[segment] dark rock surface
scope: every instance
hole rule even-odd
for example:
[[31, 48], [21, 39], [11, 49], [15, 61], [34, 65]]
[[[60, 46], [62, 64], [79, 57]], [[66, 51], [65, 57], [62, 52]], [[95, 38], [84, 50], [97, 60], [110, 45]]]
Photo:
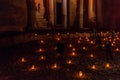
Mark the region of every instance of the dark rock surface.
[[13, 31], [23, 31], [24, 29], [25, 26], [26, 28], [27, 18], [27, 9], [26, 0], [0, 0], [0, 32]]

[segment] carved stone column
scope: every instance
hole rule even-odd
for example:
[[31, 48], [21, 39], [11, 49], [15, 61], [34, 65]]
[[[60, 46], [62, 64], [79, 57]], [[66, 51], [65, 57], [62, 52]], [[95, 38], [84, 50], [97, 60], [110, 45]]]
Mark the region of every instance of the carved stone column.
[[97, 10], [96, 13], [97, 23], [98, 25], [96, 26], [102, 26], [103, 24], [102, 19], [103, 21], [102, 16], [102, 0], [95, 0], [97, 1], [96, 4], [97, 9], [95, 10]]
[[94, 2], [96, 1], [92, 0], [89, 0], [88, 3], [88, 18], [90, 22], [94, 22], [95, 20], [95, 3]]
[[62, 0], [63, 8], [63, 14], [62, 12], [63, 16], [63, 24], [64, 28], [67, 28], [67, 0]]
[[80, 0], [80, 11], [79, 9], [80, 13], [80, 19], [79, 17], [80, 21], [79, 19], [80, 23], [79, 21], [80, 25], [79, 23], [80, 28], [83, 28], [83, 23], [84, 11], [84, 0]]
[[54, 4], [56, 0], [49, 0], [49, 19], [50, 17], [49, 22], [50, 26], [53, 26], [55, 21], [54, 22], [55, 17], [54, 10]]

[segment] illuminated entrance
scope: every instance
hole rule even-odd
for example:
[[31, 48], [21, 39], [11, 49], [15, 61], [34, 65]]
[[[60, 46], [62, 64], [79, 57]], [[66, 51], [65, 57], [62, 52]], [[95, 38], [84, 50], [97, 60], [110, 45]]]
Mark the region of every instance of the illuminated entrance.
[[35, 12], [35, 21], [36, 19], [35, 25], [34, 25], [36, 29], [43, 28], [41, 29], [48, 28], [58, 28], [59, 25], [63, 27], [60, 28], [67, 29], [72, 27], [70, 26], [74, 26], [71, 28], [75, 28], [74, 22], [76, 21], [78, 25], [77, 24], [77, 28], [93, 28], [97, 26], [97, 24], [102, 24], [102, 12], [101, 8], [102, 10], [101, 4], [102, 6], [102, 0], [68, 0], [70, 1], [66, 0], [34, 0], [35, 2], [35, 8], [34, 6]]

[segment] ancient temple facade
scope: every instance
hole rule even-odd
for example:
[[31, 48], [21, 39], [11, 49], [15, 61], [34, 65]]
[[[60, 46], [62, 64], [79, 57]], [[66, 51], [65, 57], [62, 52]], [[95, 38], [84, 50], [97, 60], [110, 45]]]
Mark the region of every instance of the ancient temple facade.
[[13, 31], [24, 31], [30, 29], [30, 30], [49, 29], [72, 29], [87, 28], [91, 28], [91, 29], [95, 28], [99, 28], [104, 27], [109, 28], [109, 26], [118, 26], [115, 28], [118, 28], [119, 24], [119, 18], [120, 20], [119, 11], [119, 0], [114, 1], [110, 2], [109, 0], [1, 0], [0, 3], [0, 32]]
[[[48, 28], [66, 28], [64, 29], [73, 28], [93, 28], [97, 26], [102, 26], [102, 0], [35, 0], [35, 6], [37, 10], [35, 14], [36, 14], [36, 25], [37, 23], [36, 29], [37, 27]], [[43, 22], [39, 24], [39, 20], [40, 21], [42, 20]], [[48, 25], [45, 25], [46, 24]]]

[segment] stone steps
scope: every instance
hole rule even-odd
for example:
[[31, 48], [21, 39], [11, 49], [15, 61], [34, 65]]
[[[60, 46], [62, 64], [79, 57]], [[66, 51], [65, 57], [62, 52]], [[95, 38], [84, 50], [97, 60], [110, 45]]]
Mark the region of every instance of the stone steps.
[[47, 23], [48, 23], [46, 19], [44, 18], [42, 14], [38, 13], [36, 13], [36, 29], [45, 28], [47, 28]]

